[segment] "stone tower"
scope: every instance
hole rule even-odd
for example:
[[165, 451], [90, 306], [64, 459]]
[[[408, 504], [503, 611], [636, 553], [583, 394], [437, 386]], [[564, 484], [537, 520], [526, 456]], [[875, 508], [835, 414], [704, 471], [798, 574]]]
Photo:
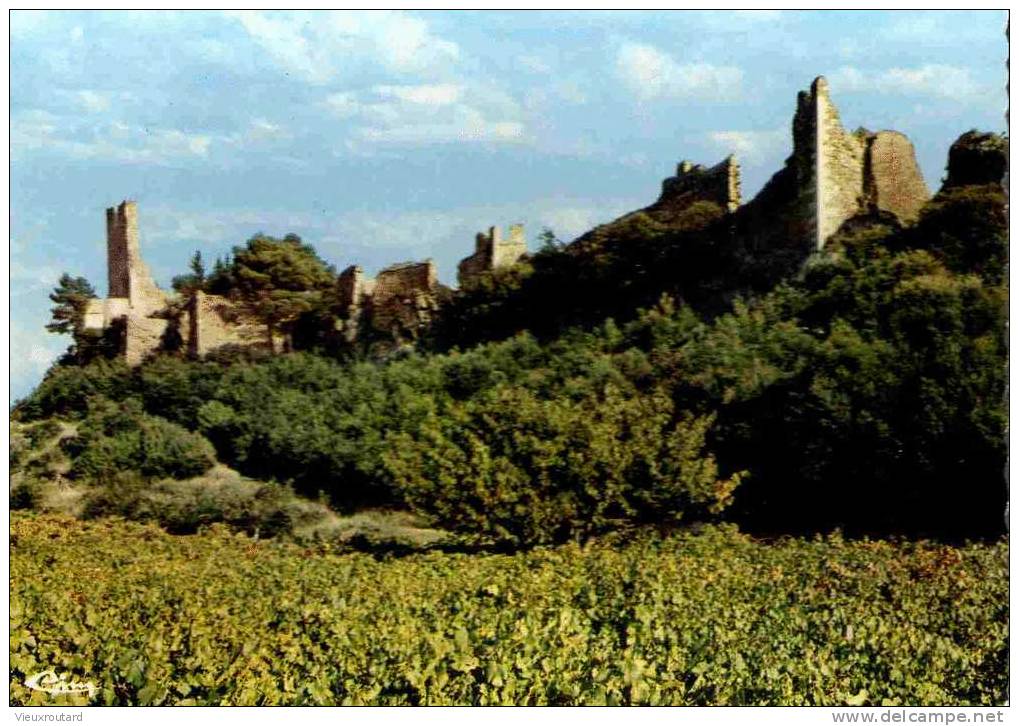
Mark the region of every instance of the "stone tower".
[[140, 363], [146, 355], [159, 348], [169, 323], [164, 314], [168, 302], [165, 294], [156, 284], [141, 257], [136, 202], [124, 200], [119, 206], [106, 209], [108, 295], [105, 300], [95, 299], [90, 301], [85, 313], [85, 328], [99, 330], [111, 328], [119, 320], [123, 325], [122, 353], [130, 366]]
[[131, 309], [143, 314], [149, 314], [165, 307], [166, 297], [153, 280], [151, 273], [141, 257], [138, 228], [137, 204], [132, 201], [123, 201], [120, 205], [106, 209], [109, 298], [126, 298]]

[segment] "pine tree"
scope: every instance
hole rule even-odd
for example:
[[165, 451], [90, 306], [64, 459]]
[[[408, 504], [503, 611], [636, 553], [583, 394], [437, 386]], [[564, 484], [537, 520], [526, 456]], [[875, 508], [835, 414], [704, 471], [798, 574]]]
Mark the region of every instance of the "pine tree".
[[49, 296], [55, 306], [51, 309], [52, 319], [45, 327], [50, 333], [65, 334], [70, 334], [77, 339], [83, 330], [85, 312], [89, 300], [96, 297], [94, 289], [90, 283], [83, 277], [73, 277], [67, 273], [63, 273], [60, 278], [57, 285]]

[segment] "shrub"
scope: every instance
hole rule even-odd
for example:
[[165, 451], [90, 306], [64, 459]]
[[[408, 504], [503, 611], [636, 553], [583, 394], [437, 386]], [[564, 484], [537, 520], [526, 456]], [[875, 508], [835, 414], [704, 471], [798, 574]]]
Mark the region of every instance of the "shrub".
[[99, 396], [114, 400], [120, 400], [129, 396], [135, 389], [131, 371], [122, 360], [109, 360], [101, 359], [84, 366], [68, 365], [56, 365], [50, 369], [44, 379], [31, 395], [15, 405], [13, 416], [28, 421], [54, 416], [81, 417], [87, 415], [90, 399]]
[[718, 512], [728, 504], [739, 477], [720, 481], [713, 457], [703, 452], [704, 438], [711, 419], [682, 416], [674, 421], [670, 401], [662, 395], [627, 395], [611, 385], [598, 394], [588, 394], [574, 400], [565, 397], [543, 400], [524, 388], [502, 387], [475, 401], [454, 404], [442, 415], [430, 415], [416, 432], [390, 435], [383, 458], [398, 490], [413, 508], [434, 518], [439, 526], [506, 544], [535, 544], [583, 538], [623, 522], [676, 520], [692, 509], [700, 513]]
[[64, 442], [64, 449], [72, 456], [71, 477], [79, 479], [103, 480], [121, 471], [132, 471], [144, 476], [182, 478], [199, 475], [215, 464], [215, 450], [205, 438], [169, 421], [143, 413], [140, 403], [135, 398], [119, 404], [99, 399], [93, 402], [92, 409], [79, 428], [78, 434]]
[[323, 506], [297, 498], [289, 488], [272, 482], [260, 482], [244, 478], [229, 470], [217, 469], [205, 476], [181, 481], [171, 480], [149, 481], [133, 473], [123, 472], [104, 485], [93, 488], [86, 497], [84, 511], [85, 518], [116, 515], [135, 521], [156, 523], [175, 534], [190, 534], [214, 523], [223, 523], [234, 529], [257, 536], [268, 537], [290, 533], [296, 527], [323, 519], [330, 514]]

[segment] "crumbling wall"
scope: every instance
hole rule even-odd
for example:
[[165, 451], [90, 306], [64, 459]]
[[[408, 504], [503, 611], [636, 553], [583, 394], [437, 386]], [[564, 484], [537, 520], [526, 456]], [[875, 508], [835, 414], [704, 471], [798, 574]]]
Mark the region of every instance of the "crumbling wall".
[[835, 233], [844, 222], [861, 211], [864, 193], [864, 170], [867, 132], [847, 133], [842, 126], [837, 109], [830, 99], [827, 82], [822, 76], [812, 83], [810, 100], [815, 121], [816, 169], [815, 175], [817, 228], [816, 247], [820, 250], [828, 238]]
[[201, 291], [196, 291], [189, 302], [186, 321], [188, 354], [194, 357], [203, 357], [214, 350], [227, 346], [254, 347], [275, 350], [282, 348], [282, 342], [279, 336], [270, 342], [267, 327], [255, 319], [238, 304], [223, 296], [209, 295]]
[[126, 200], [117, 207], [106, 209], [109, 288], [109, 298], [128, 298], [132, 312], [144, 315], [161, 310], [166, 306], [167, 298], [154, 281], [150, 272], [141, 255], [139, 239], [137, 206], [135, 202]]
[[476, 236], [474, 253], [460, 262], [458, 266], [458, 282], [461, 287], [468, 284], [486, 272], [515, 264], [528, 253], [523, 224], [514, 224], [509, 227], [508, 237], [504, 240], [498, 227], [490, 227], [488, 232], [479, 232]]
[[135, 202], [125, 200], [119, 206], [106, 209], [108, 281], [109, 295], [102, 308], [102, 323], [98, 323], [100, 312], [98, 306], [90, 306], [87, 312], [87, 326], [109, 328], [117, 319], [124, 318], [125, 327], [123, 354], [128, 365], [137, 365], [149, 354], [161, 346], [168, 324], [166, 316], [167, 297], [154, 281], [141, 256], [138, 229], [137, 207]]
[[434, 263], [431, 259], [419, 263], [413, 262], [394, 265], [382, 270], [376, 278], [370, 306], [371, 325], [377, 331], [391, 334], [395, 338], [414, 337], [420, 329], [428, 325], [438, 307], [437, 297], [438, 289], [437, 271]]
[[697, 201], [712, 201], [728, 212], [733, 212], [740, 206], [740, 171], [734, 155], [730, 155], [720, 163], [709, 168], [684, 160], [677, 167], [676, 176], [664, 179], [660, 198], [653, 207], [668, 208], [678, 211]]
[[850, 219], [876, 211], [891, 212], [902, 224], [913, 221], [930, 195], [916, 162], [912, 145], [904, 135], [893, 131], [871, 132], [861, 128], [851, 135], [843, 127], [837, 110], [830, 97], [827, 81], [819, 76], [809, 90], [799, 92], [792, 128], [793, 150], [785, 165], [737, 215], [738, 236], [750, 254], [773, 253], [791, 263], [818, 249]]
[[877, 209], [894, 213], [902, 223], [910, 223], [916, 220], [923, 206], [929, 198], [930, 194], [917, 163], [913, 146], [906, 136], [894, 131], [881, 131], [869, 137], [865, 184], [868, 202]]
[[375, 280], [366, 276], [360, 266], [352, 265], [341, 272], [337, 279], [337, 288], [341, 315], [340, 327], [343, 339], [350, 343], [354, 342], [363, 326], [363, 320], [370, 305], [375, 286]]

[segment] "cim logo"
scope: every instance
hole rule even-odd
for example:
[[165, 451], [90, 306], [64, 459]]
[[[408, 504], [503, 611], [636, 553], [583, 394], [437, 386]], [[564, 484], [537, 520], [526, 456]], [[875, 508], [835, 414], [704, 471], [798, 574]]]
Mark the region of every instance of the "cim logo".
[[98, 689], [92, 682], [83, 682], [67, 680], [65, 676], [58, 676], [55, 671], [51, 669], [31, 676], [25, 680], [24, 685], [31, 689], [48, 693], [52, 695], [88, 693], [90, 697], [94, 696]]

